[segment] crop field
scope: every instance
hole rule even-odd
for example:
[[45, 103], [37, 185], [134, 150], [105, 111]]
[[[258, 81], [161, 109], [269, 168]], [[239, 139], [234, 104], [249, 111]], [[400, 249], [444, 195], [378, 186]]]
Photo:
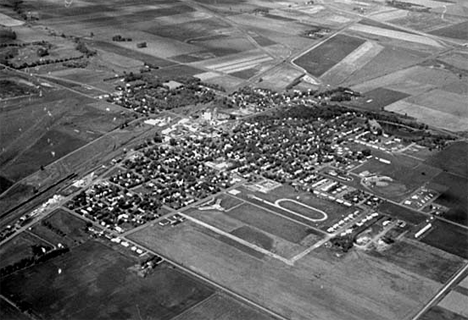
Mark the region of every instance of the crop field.
[[295, 63], [303, 68], [312, 75], [317, 76], [321, 76], [332, 67], [338, 63], [364, 43], [365, 40], [358, 38], [340, 34], [328, 39], [328, 40], [295, 60]]
[[441, 193], [441, 195], [434, 201], [438, 204], [448, 207], [450, 210], [444, 214], [444, 218], [463, 225], [467, 225], [468, 221], [468, 199], [466, 196], [466, 192], [468, 184], [468, 179], [445, 172], [443, 172], [433, 179], [430, 184], [429, 187]]
[[443, 284], [447, 282], [464, 264], [463, 259], [438, 249], [432, 248], [410, 240], [405, 239], [395, 243], [387, 250], [380, 252], [373, 251], [371, 254], [379, 258], [394, 264], [404, 269]]
[[89, 239], [89, 236], [86, 232], [86, 222], [74, 216], [62, 209], [59, 209], [43, 220], [44, 222], [51, 225], [54, 230], [58, 230], [64, 234], [59, 234], [50, 228], [46, 227], [44, 223], [37, 223], [32, 227], [31, 232], [41, 238], [46, 240], [50, 243], [56, 245], [59, 243], [66, 245], [68, 247], [72, 247]]
[[150, 28], [144, 31], [152, 34], [181, 41], [186, 41], [191, 39], [196, 38], [207, 36], [215, 34], [215, 31], [221, 29], [231, 27], [226, 23], [221, 20], [214, 18], [210, 18], [206, 19], [179, 24], [166, 26], [157, 26]]
[[467, 21], [460, 23], [447, 27], [432, 31], [432, 32], [429, 33], [439, 36], [462, 40], [468, 40], [468, 35], [466, 31], [468, 28], [468, 21]]
[[194, 64], [195, 66], [202, 67], [216, 71], [230, 74], [245, 70], [254, 68], [260, 65], [273, 60], [271, 56], [263, 52], [256, 50], [251, 50], [238, 54], [229, 56], [224, 58], [212, 59], [198, 63]]
[[152, 71], [152, 74], [154, 74], [163, 79], [167, 79], [170, 80], [180, 76], [188, 77], [196, 74], [203, 73], [203, 70], [191, 66], [179, 64], [181, 65], [175, 65], [163, 68], [162, 68]]
[[[393, 265], [364, 254], [350, 254], [341, 259], [335, 257], [324, 259], [314, 251], [297, 261], [293, 269], [280, 261], [266, 256], [261, 260], [213, 237], [208, 235], [195, 224], [186, 222], [174, 228], [147, 227], [131, 235], [131, 239], [187, 266], [204, 276], [288, 318], [309, 319], [311, 315], [321, 319], [339, 319], [344, 318], [352, 320], [382, 319], [386, 320], [403, 319], [419, 310], [421, 304], [426, 303], [441, 286], [437, 283], [409, 272], [405, 273], [398, 270]], [[390, 308], [389, 305], [398, 305], [398, 308]], [[363, 278], [362, 274], [370, 275]]]
[[468, 317], [468, 308], [466, 307], [468, 304], [468, 296], [463, 294], [456, 291], [452, 291], [448, 293], [448, 295], [443, 298], [441, 302], [439, 302], [438, 306], [440, 306], [455, 313], [464, 317]]
[[401, 17], [388, 21], [388, 22], [404, 27], [420, 31], [426, 31], [443, 28], [448, 26], [452, 23], [463, 21], [458, 18], [452, 15], [446, 15], [447, 19], [442, 19], [441, 15], [436, 13], [422, 12], [411, 12], [405, 17]]
[[258, 82], [258, 86], [263, 88], [267, 88], [279, 91], [283, 90], [295, 80], [303, 74], [303, 72], [288, 66], [281, 66], [280, 68], [272, 70], [262, 75], [263, 82], [259, 83]]
[[426, 124], [454, 132], [468, 130], [468, 125], [467, 118], [463, 116], [458, 116], [445, 112], [437, 110], [420, 105], [401, 100], [385, 107], [385, 110], [413, 117]]
[[465, 259], [468, 259], [468, 231], [466, 228], [450, 223], [441, 220], [437, 220], [432, 223], [433, 228], [421, 238], [422, 242], [445, 251], [455, 255], [457, 255]]
[[154, 65], [160, 67], [164, 67], [177, 64], [176, 63], [145, 53], [135, 50], [127, 48], [117, 45], [113, 43], [102, 41], [92, 41], [91, 44], [92, 47], [97, 49], [111, 52], [122, 56], [128, 58], [134, 59]]
[[2, 298], [0, 298], [0, 317], [1, 319], [10, 320], [29, 320], [30, 318], [11, 305], [11, 304], [7, 302]]
[[348, 29], [353, 31], [365, 33], [381, 37], [385, 37], [398, 40], [399, 41], [405, 41], [424, 45], [431, 46], [438, 48], [442, 48], [442, 46], [436, 41], [432, 39], [427, 37], [409, 33], [401, 31], [391, 30], [373, 26], [355, 24]]
[[373, 90], [372, 90], [365, 93], [364, 96], [365, 101], [361, 105], [362, 107], [371, 111], [377, 111], [381, 110], [386, 106], [409, 96], [409, 95], [404, 93], [384, 88], [378, 88]]
[[255, 75], [260, 70], [258, 70], [255, 68], [251, 68], [243, 70], [234, 72], [229, 75], [245, 80], [249, 79]]
[[138, 318], [139, 314], [142, 318], [165, 319], [170, 319], [213, 294], [213, 289], [169, 266], [164, 264], [156, 268], [153, 273], [145, 278], [141, 278], [127, 270], [135, 261], [112, 250], [100, 243], [89, 241], [64, 255], [49, 261], [21, 271], [1, 279], [1, 294], [10, 297], [14, 296], [13, 300], [19, 299], [33, 306], [35, 312], [48, 319], [61, 319], [65, 318], [86, 319], [94, 318], [98, 315], [103, 318]]
[[[409, 67], [423, 60], [427, 55], [427, 54], [412, 50], [399, 47], [385, 46], [383, 50], [378, 55], [359, 70], [353, 73], [351, 77], [348, 81], [348, 85], [359, 84], [352, 88], [363, 91], [368, 91], [388, 84], [379, 82], [377, 84], [373, 79], [378, 79], [377, 81], [381, 80], [377, 78], [386, 79], [395, 75], [398, 75], [396, 82], [403, 78], [402, 71], [394, 71], [397, 70], [402, 70]], [[369, 80], [369, 84], [365, 82]], [[391, 81], [388, 83], [392, 83], [395, 81]]]
[[429, 309], [426, 313], [422, 315], [420, 319], [423, 320], [466, 320], [467, 318], [460, 315], [451, 311], [445, 309], [439, 306], [434, 306]]
[[10, 101], [3, 107], [3, 111], [0, 116], [0, 137], [0, 146], [3, 151], [0, 157], [0, 175], [12, 181], [20, 180], [38, 169], [42, 165], [46, 165], [107, 132], [117, 127], [127, 119], [127, 113], [121, 114], [121, 108], [107, 108], [93, 104], [91, 99], [66, 90], [46, 91], [42, 97], [35, 97], [28, 100]]
[[427, 219], [425, 215], [416, 211], [408, 209], [404, 207], [385, 201], [378, 208], [379, 211], [395, 218], [400, 219], [408, 223], [413, 225], [417, 225], [421, 223]]
[[468, 142], [457, 142], [452, 144], [448, 147], [426, 160], [426, 164], [436, 167], [448, 172], [468, 178], [468, 163], [464, 161], [459, 161], [468, 155]]
[[233, 51], [240, 52], [251, 50], [255, 49], [255, 47], [248, 39], [241, 35], [232, 34], [234, 35], [218, 35], [210, 37], [203, 37], [199, 39], [195, 39], [187, 42], [198, 47], [204, 48], [209, 51], [214, 53], [215, 55], [219, 55], [218, 51], [225, 52]]
[[243, 304], [229, 297], [219, 294], [215, 294], [200, 305], [193, 307], [189, 311], [178, 317], [178, 320], [191, 320], [195, 319], [200, 320], [243, 320], [247, 319], [266, 320], [273, 320], [274, 318], [259, 311], [245, 304]]
[[368, 41], [355, 50], [322, 75], [321, 79], [325, 82], [333, 85], [337, 85], [342, 83], [346, 81], [354, 72], [360, 69], [375, 57], [382, 51], [384, 47], [374, 43]]

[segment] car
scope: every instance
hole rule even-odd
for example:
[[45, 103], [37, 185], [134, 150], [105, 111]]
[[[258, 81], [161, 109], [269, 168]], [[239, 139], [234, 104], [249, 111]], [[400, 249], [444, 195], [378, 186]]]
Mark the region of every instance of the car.
[[158, 222], [159, 225], [164, 226], [165, 226], [171, 223], [171, 221], [165, 218]]

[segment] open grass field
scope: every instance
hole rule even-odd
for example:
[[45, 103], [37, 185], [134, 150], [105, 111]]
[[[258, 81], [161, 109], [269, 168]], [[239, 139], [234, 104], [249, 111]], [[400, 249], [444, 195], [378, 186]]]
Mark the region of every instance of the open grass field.
[[200, 305], [193, 307], [189, 311], [178, 317], [178, 320], [191, 320], [195, 319], [200, 320], [243, 320], [247, 319], [266, 320], [276, 319], [257, 310], [245, 304], [243, 304], [229, 297], [219, 294], [215, 294]]
[[137, 242], [190, 267], [191, 269], [288, 318], [297, 319], [309, 319], [313, 318], [334, 320], [341, 319], [359, 320], [376, 319], [407, 319], [419, 310], [420, 305], [428, 301], [441, 285], [409, 272], [402, 272], [393, 265], [364, 254], [351, 253], [342, 258], [331, 257], [327, 259], [314, 251], [297, 261], [293, 269], [280, 261], [266, 257], [260, 260], [206, 234], [190, 223], [184, 223], [175, 228], [161, 228], [149, 226], [131, 235], [132, 240]]
[[38, 223], [33, 226], [31, 232], [41, 238], [46, 240], [50, 243], [56, 245], [60, 243], [68, 247], [73, 247], [89, 239], [89, 234], [86, 233], [86, 222], [76, 217], [62, 209], [58, 209], [45, 219], [44, 220], [45, 223], [50, 223], [54, 229], [63, 232], [64, 236], [55, 232], [41, 223]]
[[[285, 258], [289, 258], [303, 251], [305, 247], [316, 242], [319, 238], [306, 227], [308, 226], [298, 225], [300, 229], [299, 238], [292, 238], [287, 232], [284, 236], [280, 231], [284, 230], [289, 226], [296, 226], [296, 222], [283, 219], [281, 216], [277, 217], [274, 212], [265, 211], [272, 217], [267, 216], [262, 226], [258, 221], [251, 225], [247, 219], [240, 220], [235, 214], [230, 215], [228, 212], [224, 212], [213, 209], [207, 210], [190, 209], [185, 211], [184, 213], [223, 232], [250, 243], [256, 246], [277, 254]], [[256, 257], [262, 258], [265, 254], [248, 247], [244, 244], [219, 232], [200, 226], [200, 229], [206, 234]], [[243, 201], [226, 195], [220, 197], [222, 200], [221, 205], [226, 211], [230, 211], [236, 208], [242, 209]], [[278, 224], [274, 229], [267, 224], [271, 222], [285, 223], [286, 228]], [[255, 214], [255, 212], [247, 211], [246, 214]], [[292, 242], [288, 240], [297, 240], [297, 243]]]
[[231, 232], [231, 234], [236, 236], [244, 240], [254, 244], [258, 246], [267, 250], [271, 250], [273, 247], [273, 239], [269, 237], [265, 234], [259, 231], [247, 226], [243, 226]]
[[255, 227], [261, 230], [293, 243], [300, 243], [308, 234], [307, 227], [293, 222], [267, 211], [256, 205], [246, 203], [226, 213], [230, 217], [241, 221], [247, 224]]
[[342, 60], [365, 42], [365, 40], [358, 38], [340, 34], [328, 40], [295, 60], [295, 63], [314, 76], [321, 76], [328, 70]]
[[214, 292], [212, 288], [184, 274], [170, 266], [164, 264], [156, 268], [154, 272], [145, 278], [141, 278], [126, 269], [136, 263], [129, 258], [120, 254], [97, 242], [89, 241], [74, 249], [70, 252], [47, 262], [11, 275], [1, 280], [1, 294], [10, 297], [14, 296], [13, 300], [21, 300], [33, 306], [33, 310], [42, 317], [49, 319], [61, 319], [65, 318], [82, 319], [121, 319], [136, 318], [169, 319], [207, 298]]
[[464, 225], [468, 225], [468, 199], [466, 196], [466, 192], [468, 184], [468, 179], [455, 175], [446, 172], [442, 172], [431, 181], [429, 187], [441, 193], [441, 195], [434, 201], [437, 203], [447, 207], [450, 209], [444, 216], [445, 218], [457, 223]]
[[468, 318], [443, 308], [439, 306], [435, 306], [431, 308], [430, 307], [429, 311], [422, 315], [421, 320], [464, 320], [468, 319]]
[[387, 250], [380, 252], [373, 251], [371, 254], [379, 258], [394, 264], [404, 269], [440, 283], [446, 283], [464, 264], [463, 259], [438, 249], [423, 245], [420, 243], [405, 239], [395, 243]]
[[459, 226], [440, 220], [437, 220], [431, 224], [433, 224], [433, 228], [421, 238], [421, 241], [427, 244], [463, 258], [468, 260], [468, 231], [466, 228]]

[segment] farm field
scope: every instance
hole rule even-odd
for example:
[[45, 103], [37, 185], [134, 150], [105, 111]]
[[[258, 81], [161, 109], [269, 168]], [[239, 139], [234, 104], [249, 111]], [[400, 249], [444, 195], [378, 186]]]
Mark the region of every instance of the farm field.
[[466, 320], [467, 318], [460, 315], [451, 311], [445, 309], [439, 306], [435, 306], [431, 308], [430, 307], [429, 311], [422, 315], [421, 320]]
[[2, 298], [0, 298], [0, 318], [10, 320], [29, 320], [30, 318], [15, 308], [9, 303], [7, 302]]
[[435, 30], [431, 31], [430, 33], [434, 35], [446, 37], [456, 39], [464, 40], [468, 40], [468, 35], [466, 31], [468, 27], [468, 21], [463, 22], [459, 23], [449, 26], [445, 27]]
[[400, 41], [405, 41], [421, 45], [432, 46], [438, 48], [443, 48], [443, 46], [436, 41], [432, 39], [427, 37], [409, 33], [402, 31], [390, 30], [386, 28], [382, 28], [374, 26], [356, 24], [348, 28], [350, 30], [361, 33], [369, 34], [380, 37], [384, 37], [394, 39]]
[[341, 34], [338, 34], [295, 60], [295, 63], [314, 76], [321, 76], [332, 67], [338, 63], [355, 50], [366, 41], [362, 39]]
[[464, 225], [467, 225], [468, 221], [468, 211], [467, 213], [468, 200], [466, 196], [466, 190], [468, 183], [468, 179], [455, 175], [443, 171], [430, 182], [429, 187], [441, 193], [441, 194], [435, 201], [435, 203], [448, 207], [450, 210], [443, 215], [445, 218], [457, 223]]
[[169, 319], [212, 295], [215, 290], [166, 264], [159, 265], [153, 273], [145, 278], [141, 278], [127, 269], [137, 262], [110, 249], [98, 242], [89, 241], [64, 255], [1, 279], [1, 294], [16, 300], [20, 299], [33, 306], [33, 310], [44, 318], [51, 319], [61, 319], [66, 318], [87, 319], [96, 317], [117, 319], [134, 318], [140, 315], [145, 318], [150, 316], [154, 319]]
[[457, 115], [450, 112], [445, 112], [436, 110], [417, 104], [408, 102], [404, 101], [399, 101], [387, 106], [384, 110], [413, 117], [426, 124], [436, 127], [445, 129], [454, 132], [460, 132], [468, 130], [467, 117], [464, 115]]
[[415, 273], [427, 278], [443, 284], [447, 282], [464, 264], [463, 259], [438, 249], [423, 245], [421, 243], [407, 239], [404, 239], [395, 243], [388, 249], [381, 252], [373, 251], [370, 254], [396, 265], [404, 269]]
[[[429, 299], [440, 286], [431, 280], [424, 279], [414, 273], [401, 273], [385, 262], [377, 261], [366, 255], [349, 254], [340, 262], [317, 256], [314, 251], [297, 262], [294, 268], [287, 267], [280, 261], [266, 257], [260, 260], [206, 235], [199, 227], [190, 223], [184, 223], [176, 228], [168, 228], [148, 227], [131, 235], [132, 240], [149, 247], [191, 268], [201, 274], [288, 318], [308, 319], [312, 316], [328, 319], [384, 319], [403, 319], [405, 315], [415, 312], [420, 304]], [[399, 305], [398, 309], [388, 308], [389, 303]], [[363, 279], [362, 273], [371, 275]], [[330, 305], [331, 298], [335, 303]]]
[[127, 119], [127, 113], [120, 113], [120, 108], [105, 109], [97, 105], [93, 105], [93, 100], [64, 89], [52, 90], [41, 89], [45, 91], [42, 97], [35, 97], [25, 100], [13, 100], [6, 102], [0, 117], [0, 137], [0, 146], [2, 150], [0, 157], [0, 175], [9, 180], [14, 182], [19, 180], [39, 169], [41, 165], [46, 165], [54, 161], [117, 127]]
[[465, 248], [468, 248], [468, 232], [466, 228], [459, 226], [441, 220], [437, 220], [431, 224], [433, 224], [433, 228], [428, 231], [421, 240], [422, 242], [445, 251], [455, 255], [457, 255], [465, 259], [468, 259], [468, 250]]
[[361, 91], [367, 91], [387, 85], [379, 81], [392, 77], [396, 78], [395, 82], [401, 81], [404, 77], [405, 70], [404, 69], [414, 65], [423, 60], [428, 54], [406, 48], [402, 48], [401, 46], [392, 46], [386, 45], [384, 48], [375, 58], [371, 60], [360, 69], [353, 73], [350, 78], [346, 82], [347, 85], [352, 85], [352, 88]]
[[258, 311], [229, 297], [219, 294], [215, 294], [203, 303], [192, 308], [177, 318], [180, 320], [191, 320], [195, 319], [202, 320], [241, 320], [248, 319], [269, 320], [274, 318]]
[[438, 305], [446, 309], [464, 317], [468, 317], [468, 308], [466, 308], [466, 307], [468, 303], [468, 296], [465, 295], [456, 291], [451, 291], [448, 295], [443, 298], [441, 302], [440, 301]]
[[408, 97], [408, 95], [404, 93], [384, 88], [379, 88], [366, 92], [363, 98], [366, 101], [362, 103], [362, 107], [369, 110], [376, 111], [383, 110], [386, 106], [391, 104], [397, 101]]
[[427, 159], [425, 163], [432, 166], [437, 167], [445, 171], [468, 178], [468, 163], [459, 160], [464, 158], [468, 153], [468, 142], [457, 142], [452, 144], [448, 147], [444, 149], [428, 159]]

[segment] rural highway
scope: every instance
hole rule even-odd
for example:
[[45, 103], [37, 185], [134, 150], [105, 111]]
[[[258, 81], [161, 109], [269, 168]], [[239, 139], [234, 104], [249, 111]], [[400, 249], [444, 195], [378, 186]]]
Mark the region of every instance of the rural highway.
[[451, 280], [445, 284], [437, 294], [410, 320], [417, 320], [426, 312], [445, 294], [450, 290], [452, 285], [460, 279], [468, 269], [468, 264], [467, 264], [459, 270], [451, 279]]

